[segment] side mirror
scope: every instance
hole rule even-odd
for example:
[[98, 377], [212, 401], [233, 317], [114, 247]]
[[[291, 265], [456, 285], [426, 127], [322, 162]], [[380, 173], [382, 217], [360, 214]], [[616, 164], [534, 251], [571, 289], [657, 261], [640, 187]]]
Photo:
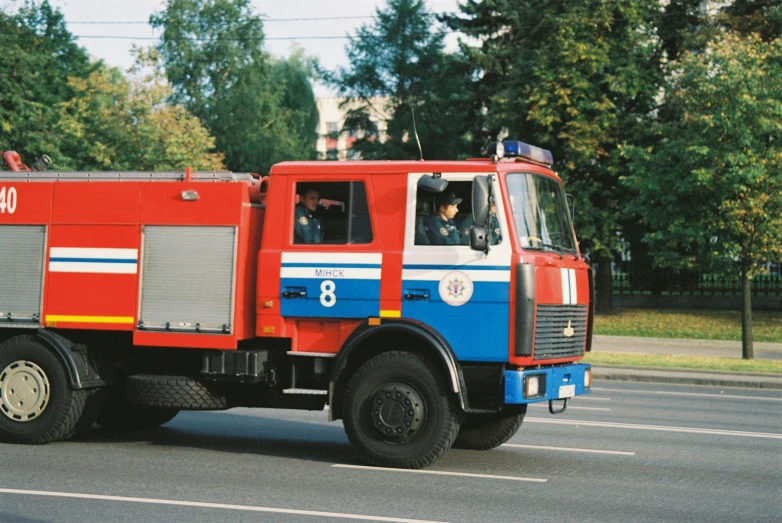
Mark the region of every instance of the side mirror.
[[489, 246], [489, 229], [484, 226], [473, 225], [470, 230], [470, 246], [471, 250], [488, 252]]
[[432, 192], [438, 193], [442, 193], [446, 189], [448, 185], [448, 181], [442, 178], [438, 175], [425, 175], [420, 177], [417, 183], [418, 188]]
[[472, 190], [472, 215], [474, 224], [483, 226], [489, 224], [490, 203], [491, 193], [491, 176], [476, 176], [473, 181]]

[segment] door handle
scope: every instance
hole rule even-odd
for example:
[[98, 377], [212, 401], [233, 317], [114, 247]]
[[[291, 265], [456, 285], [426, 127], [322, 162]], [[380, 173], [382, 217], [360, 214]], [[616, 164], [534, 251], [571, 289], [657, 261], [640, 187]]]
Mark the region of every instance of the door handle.
[[295, 298], [306, 297], [306, 289], [302, 288], [288, 288], [281, 294], [285, 298]]
[[428, 300], [430, 296], [428, 290], [423, 290], [413, 289], [407, 291], [404, 295], [405, 300]]

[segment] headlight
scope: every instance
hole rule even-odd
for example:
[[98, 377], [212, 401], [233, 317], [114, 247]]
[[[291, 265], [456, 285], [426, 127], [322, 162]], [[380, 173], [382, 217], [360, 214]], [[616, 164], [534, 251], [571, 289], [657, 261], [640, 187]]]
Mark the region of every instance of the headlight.
[[540, 382], [539, 376], [526, 376], [525, 381], [524, 394], [525, 398], [528, 398], [536, 396], [539, 394], [539, 390]]
[[585, 370], [584, 377], [584, 387], [585, 389], [589, 389], [591, 388], [592, 380], [592, 372], [591, 368]]

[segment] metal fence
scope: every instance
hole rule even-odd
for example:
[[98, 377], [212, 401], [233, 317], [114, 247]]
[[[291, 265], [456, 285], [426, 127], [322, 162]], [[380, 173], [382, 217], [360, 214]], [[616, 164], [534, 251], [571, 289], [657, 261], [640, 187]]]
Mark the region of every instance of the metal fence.
[[[692, 278], [685, 281], [672, 280], [666, 283], [664, 289], [656, 291], [656, 295], [669, 296], [734, 296], [741, 295], [742, 289], [741, 279], [737, 277], [727, 277], [715, 275], [702, 275], [698, 278]], [[612, 275], [614, 295], [653, 295], [652, 291], [647, 289], [646, 282], [639, 278], [632, 278], [631, 274], [624, 272], [614, 272]], [[753, 296], [782, 296], [782, 274], [767, 274], [757, 276], [752, 279], [751, 288]]]

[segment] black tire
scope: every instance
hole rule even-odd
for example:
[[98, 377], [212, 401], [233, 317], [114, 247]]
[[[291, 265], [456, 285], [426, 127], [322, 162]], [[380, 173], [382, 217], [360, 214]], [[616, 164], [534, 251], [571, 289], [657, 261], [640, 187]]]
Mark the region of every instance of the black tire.
[[179, 409], [168, 408], [146, 407], [128, 404], [122, 395], [115, 393], [104, 405], [97, 419], [97, 423], [106, 429], [120, 431], [127, 431], [151, 429], [162, 425], [172, 420], [178, 413]]
[[85, 402], [85, 406], [79, 419], [73, 437], [78, 438], [85, 436], [96, 422], [105, 401], [105, 387], [86, 389], [87, 396]]
[[227, 398], [207, 387], [203, 382], [189, 377], [178, 376], [137, 374], [128, 377], [125, 386], [125, 397], [129, 404], [148, 407], [188, 410], [220, 410], [227, 409], [229, 405]]
[[[56, 354], [33, 335], [21, 335], [7, 340], [0, 345], [0, 441], [7, 443], [41, 444], [68, 439], [74, 435], [78, 429], [88, 394], [87, 390], [72, 390], [68, 377], [68, 371]], [[19, 385], [26, 388], [22, 391]]]
[[370, 464], [387, 467], [417, 469], [430, 465], [436, 461], [451, 447], [459, 429], [458, 411], [453, 393], [449, 390], [445, 377], [429, 362], [413, 354], [399, 351], [393, 351], [380, 354], [363, 364], [350, 379], [345, 391], [343, 403], [344, 426], [349, 439]]
[[526, 410], [527, 405], [509, 405], [499, 412], [492, 414], [468, 414], [461, 427], [453, 446], [454, 448], [476, 450], [489, 450], [497, 447], [508, 441], [520, 429]]

